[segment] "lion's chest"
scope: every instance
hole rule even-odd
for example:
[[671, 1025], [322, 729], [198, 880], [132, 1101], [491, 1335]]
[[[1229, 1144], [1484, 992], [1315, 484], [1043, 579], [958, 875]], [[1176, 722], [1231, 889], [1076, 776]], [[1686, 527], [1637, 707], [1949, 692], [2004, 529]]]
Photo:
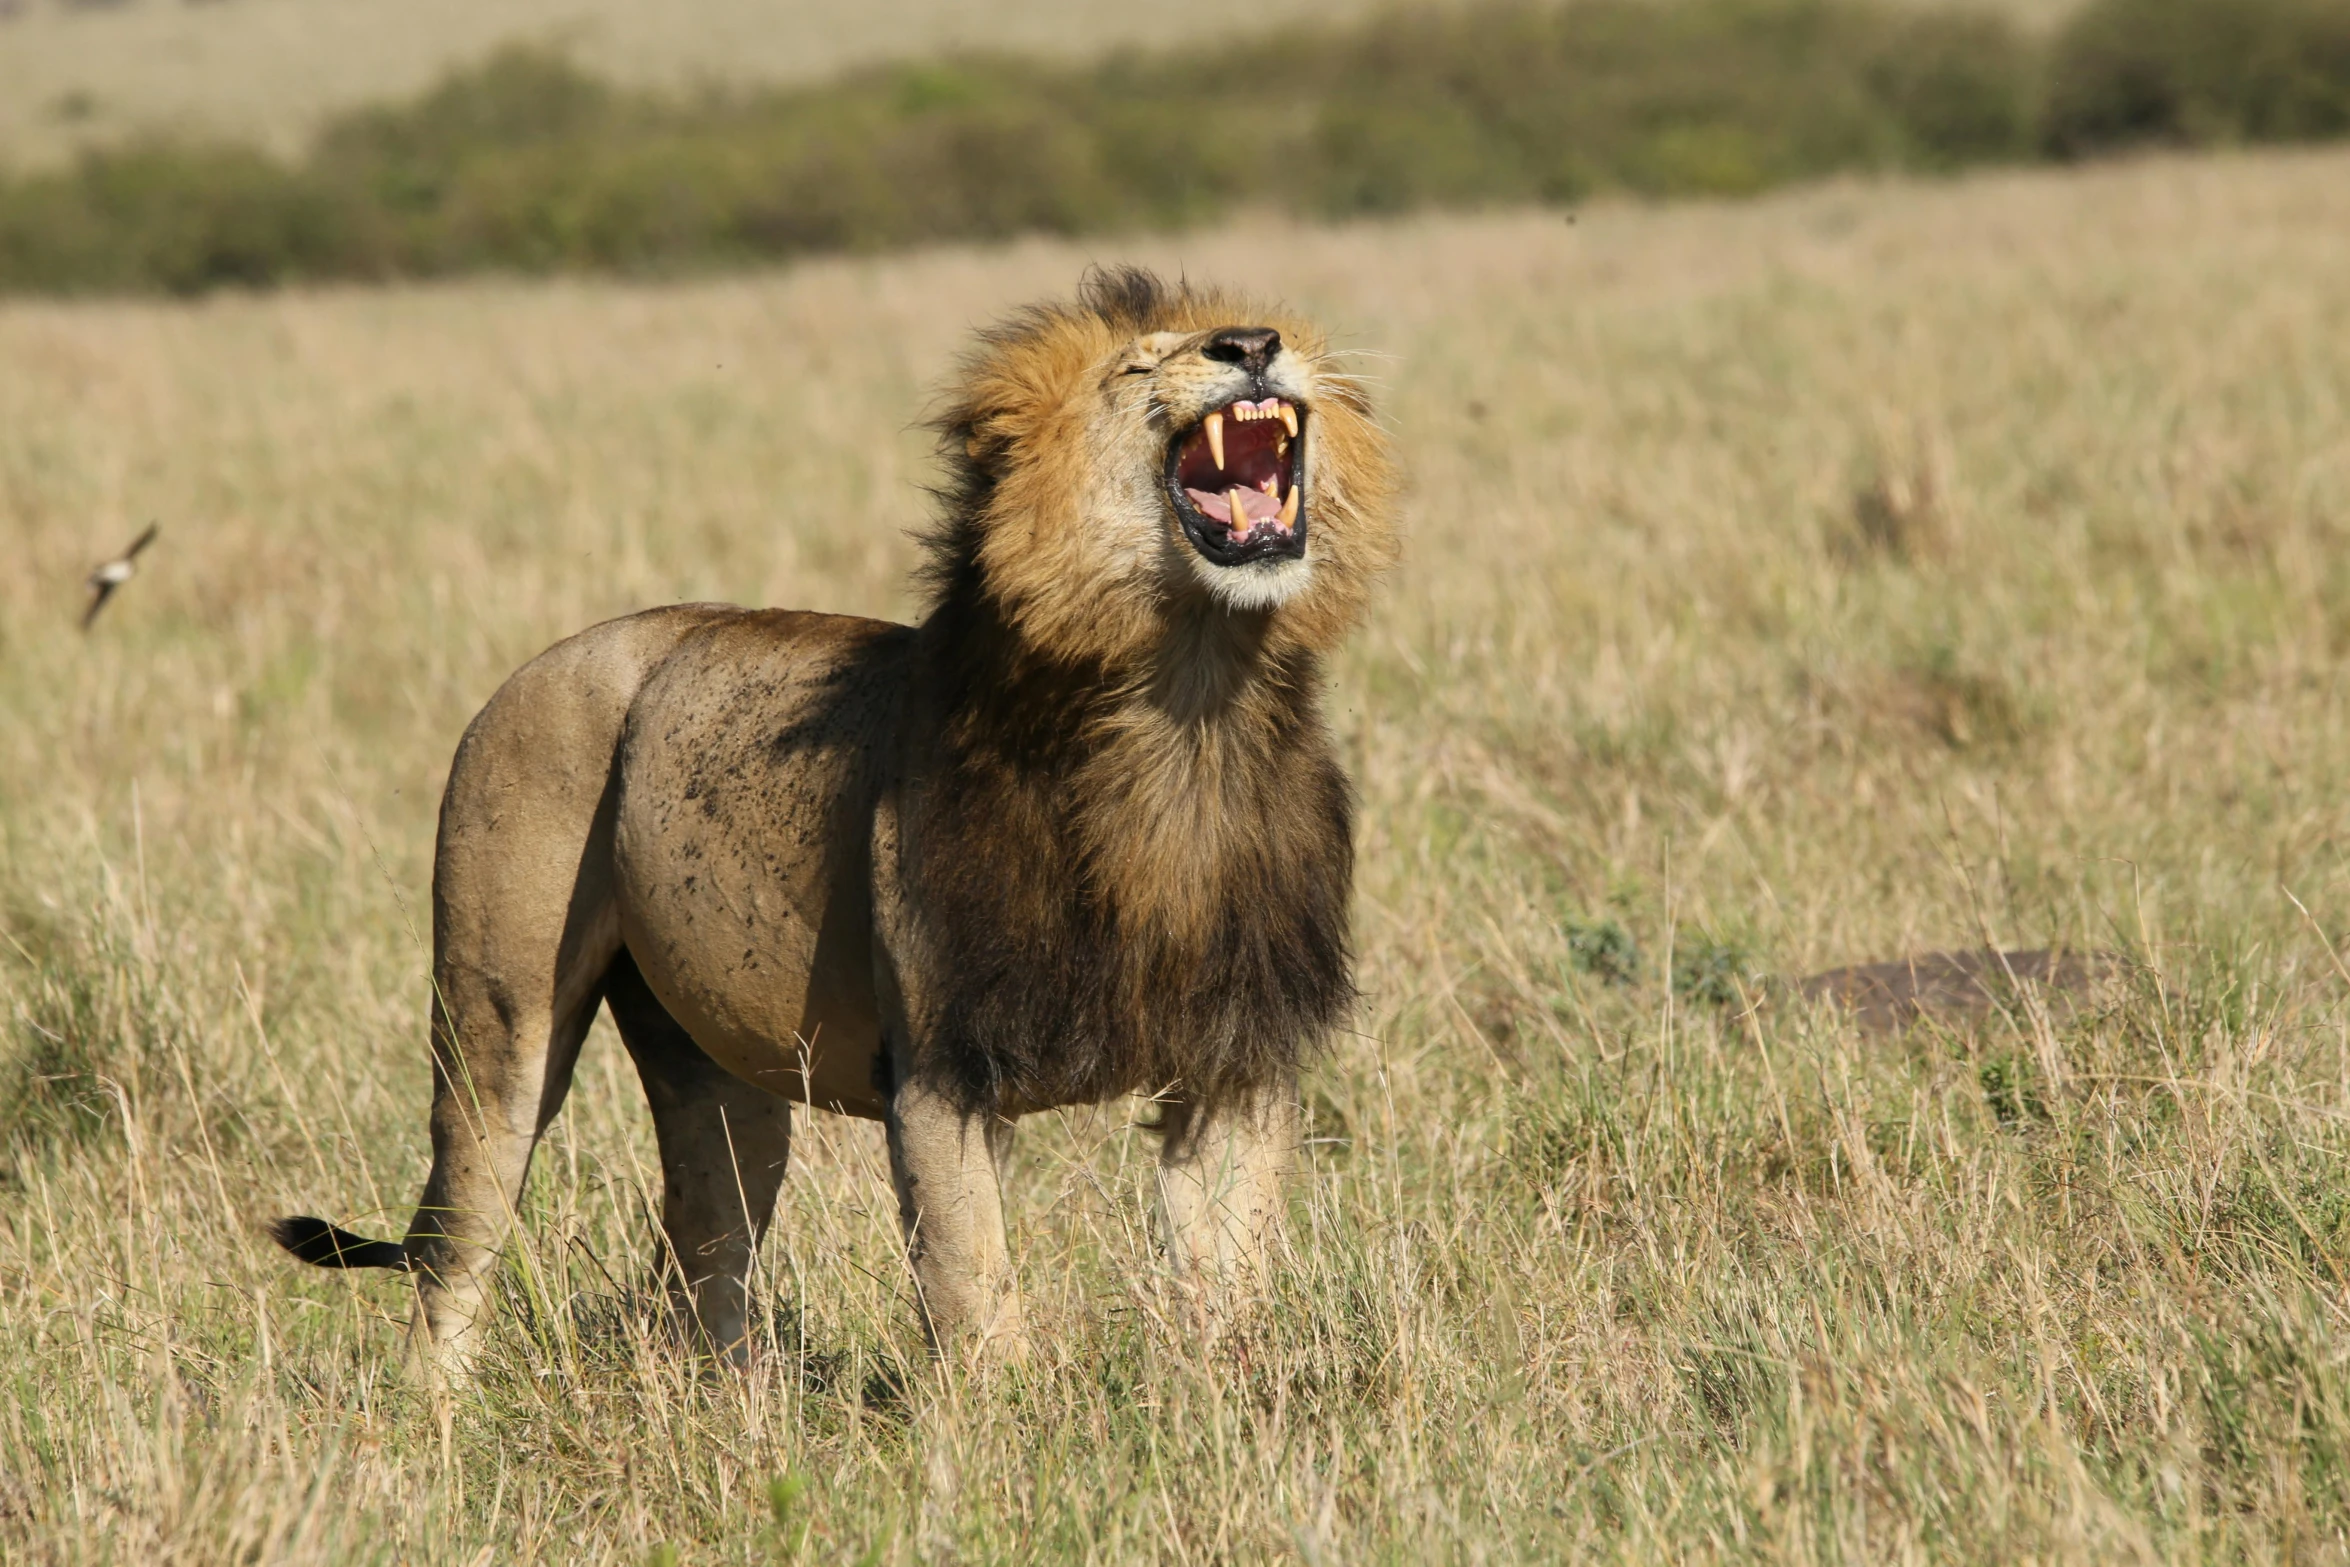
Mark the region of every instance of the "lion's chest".
[[1327, 756], [1303, 748], [1238, 765], [1201, 765], [1201, 755], [1100, 758], [1045, 778], [1002, 767], [968, 767], [930, 793], [910, 883], [930, 961], [932, 1055], [976, 1094], [993, 1093], [1024, 1105], [1084, 1102], [1132, 1091], [1211, 1091], [1291, 1069], [1328, 1027], [1347, 993], [1346, 920], [1351, 857], [1346, 786]]

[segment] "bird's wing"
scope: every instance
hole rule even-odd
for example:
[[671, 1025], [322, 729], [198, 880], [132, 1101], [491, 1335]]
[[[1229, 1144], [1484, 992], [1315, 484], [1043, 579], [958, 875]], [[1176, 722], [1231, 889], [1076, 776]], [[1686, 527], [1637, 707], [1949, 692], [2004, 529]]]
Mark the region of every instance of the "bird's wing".
[[124, 552], [120, 559], [127, 562], [134, 559], [155, 540], [159, 533], [159, 524], [151, 522]]
[[100, 611], [115, 590], [116, 584], [109, 580], [93, 579], [92, 584], [92, 596], [81, 622], [81, 627], [85, 632], [89, 629]]

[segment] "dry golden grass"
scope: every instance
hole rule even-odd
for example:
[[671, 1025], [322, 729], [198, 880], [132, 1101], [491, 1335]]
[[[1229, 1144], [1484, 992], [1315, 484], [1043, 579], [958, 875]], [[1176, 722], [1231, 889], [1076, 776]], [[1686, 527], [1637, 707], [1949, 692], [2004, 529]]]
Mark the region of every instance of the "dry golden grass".
[[[1120, 1107], [1033, 1122], [1017, 1157], [1015, 1242], [1049, 1354], [993, 1387], [939, 1378], [920, 1355], [872, 1128], [811, 1117], [766, 1266], [774, 1333], [748, 1379], [705, 1373], [668, 1348], [648, 1315], [650, 1136], [636, 1089], [603, 1025], [536, 1174], [485, 1381], [438, 1417], [399, 1356], [402, 1283], [297, 1270], [257, 1235], [265, 1216], [316, 1209], [396, 1234], [424, 1168], [423, 900], [436, 789], [459, 727], [513, 664], [592, 618], [687, 596], [902, 613], [924, 445], [910, 420], [972, 323], [1070, 281], [1091, 252], [1043, 243], [670, 288], [486, 285], [155, 305], [0, 306], [0, 1116], [0, 1556], [22, 1561], [520, 1561], [2333, 1560], [2350, 1550], [2350, 1055], [2343, 970], [2318, 931], [2350, 929], [2350, 737], [2338, 674], [2350, 631], [2350, 156], [2333, 153], [1815, 191], [1747, 205], [1434, 221], [1334, 232], [1259, 226], [1138, 247], [1142, 258], [1281, 291], [1367, 351], [1413, 473], [1408, 563], [1333, 692], [1363, 794], [1362, 1022], [1311, 1082], [1317, 1138], [1272, 1321], [1204, 1363], [1171, 1330], [1140, 1210], [1149, 1150]], [[1786, 971], [1981, 938], [2119, 947], [2139, 968], [2109, 1013], [1883, 1043], [1786, 1007], [1741, 1023], [1660, 981], [1678, 953], [1726, 942]], [[155, 517], [163, 539], [88, 639], [73, 632], [79, 573]], [[1644, 946], [1635, 984], [1577, 969], [1570, 938], [1612, 917]]]
[[[566, 46], [591, 68], [626, 82], [659, 85], [813, 80], [870, 61], [974, 50], [1082, 57], [1120, 46], [1190, 44], [1299, 21], [1342, 21], [1400, 4], [1441, 6], [1458, 0], [1185, 0], [1181, 5], [1137, 5], [1118, 0], [864, 0], [851, 6], [782, 0], [239, 0], [199, 5], [176, 0], [124, 0], [104, 6], [45, 0], [0, 0], [0, 165], [51, 162], [78, 147], [138, 129], [190, 130], [252, 139], [291, 153], [323, 119], [341, 110], [419, 91], [450, 69], [516, 40]], [[2074, 9], [2080, 0], [1983, 0], [2036, 24]]]

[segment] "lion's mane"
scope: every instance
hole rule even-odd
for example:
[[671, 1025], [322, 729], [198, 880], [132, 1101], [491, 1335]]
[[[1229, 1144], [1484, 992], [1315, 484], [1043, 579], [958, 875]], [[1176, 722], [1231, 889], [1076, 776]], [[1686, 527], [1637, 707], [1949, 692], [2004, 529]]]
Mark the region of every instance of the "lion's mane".
[[931, 605], [916, 651], [942, 739], [922, 791], [921, 856], [905, 868], [933, 974], [950, 976], [933, 1049], [973, 1101], [1043, 1105], [1170, 1090], [1214, 1101], [1292, 1075], [1348, 1010], [1353, 798], [1318, 709], [1323, 657], [1359, 616], [1371, 578], [1393, 554], [1386, 513], [1393, 485], [1384, 440], [1348, 378], [1327, 372], [1315, 413], [1314, 582], [1296, 602], [1254, 611], [1179, 602], [1107, 581], [1072, 557], [1066, 518], [1105, 490], [1085, 434], [1100, 367], [1120, 343], [1148, 333], [1201, 331], [1234, 320], [1265, 321], [1318, 363], [1329, 351], [1306, 322], [1125, 269], [1092, 276], [1074, 304], [1034, 308], [987, 335], [936, 423], [949, 476], [928, 546]]

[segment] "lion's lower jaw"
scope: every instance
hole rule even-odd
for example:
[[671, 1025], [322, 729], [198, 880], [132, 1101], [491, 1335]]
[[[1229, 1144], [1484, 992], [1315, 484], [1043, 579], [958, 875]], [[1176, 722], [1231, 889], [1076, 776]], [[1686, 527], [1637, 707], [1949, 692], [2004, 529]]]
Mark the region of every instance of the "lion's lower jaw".
[[1194, 554], [1191, 568], [1210, 594], [1230, 609], [1256, 611], [1279, 608], [1304, 592], [1311, 582], [1312, 562], [1310, 558], [1261, 561], [1244, 566], [1226, 567], [1218, 566]]

